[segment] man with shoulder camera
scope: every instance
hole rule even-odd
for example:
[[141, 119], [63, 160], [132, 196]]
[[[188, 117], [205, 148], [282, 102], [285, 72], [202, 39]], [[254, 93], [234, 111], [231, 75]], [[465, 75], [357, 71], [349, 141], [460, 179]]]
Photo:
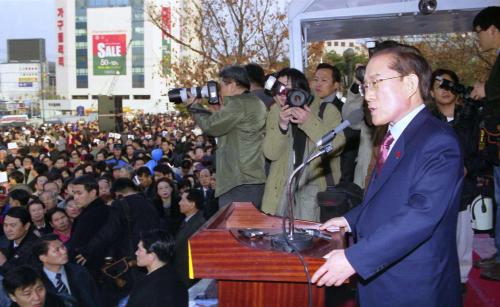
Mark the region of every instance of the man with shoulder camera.
[[264, 157], [262, 151], [262, 143], [264, 138], [266, 114], [266, 109], [263, 103], [254, 95], [249, 92], [250, 82], [246, 70], [238, 65], [232, 65], [224, 68], [219, 72], [220, 82], [220, 96], [224, 99], [221, 104], [211, 106], [213, 112], [209, 112], [199, 105], [200, 100], [192, 96], [187, 102], [188, 108], [198, 125], [206, 134], [217, 137], [217, 147], [216, 162], [217, 168], [216, 177], [217, 185], [214, 197], [219, 197], [219, 204], [220, 208], [237, 201], [246, 201], [251, 202], [260, 209], [265, 180], [264, 163]]
[[485, 101], [482, 113], [483, 131], [486, 135], [485, 150], [487, 153], [486, 157], [493, 165], [495, 201], [497, 205], [497, 211], [495, 231], [495, 243], [497, 251], [493, 257], [479, 261], [476, 265], [483, 269], [482, 276], [500, 281], [500, 174], [500, 137], [497, 136], [500, 132], [500, 7], [496, 6], [494, 7], [488, 7], [479, 12], [474, 19], [473, 24], [473, 29], [477, 34], [481, 50], [485, 51], [496, 50], [497, 56], [495, 63], [486, 82], [476, 82], [471, 93], [472, 98], [477, 99], [482, 99]]

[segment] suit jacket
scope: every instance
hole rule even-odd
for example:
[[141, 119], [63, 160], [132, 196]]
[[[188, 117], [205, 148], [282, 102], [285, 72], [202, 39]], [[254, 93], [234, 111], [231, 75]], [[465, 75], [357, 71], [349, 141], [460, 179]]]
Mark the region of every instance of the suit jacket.
[[201, 210], [200, 210], [185, 223], [183, 222], [175, 238], [175, 253], [174, 262], [175, 266], [178, 270], [180, 276], [187, 286], [190, 284], [188, 274], [188, 238], [192, 235], [205, 223], [205, 219]]
[[[483, 110], [482, 110], [481, 114], [484, 121], [484, 128], [488, 130], [490, 134], [497, 135], [500, 133], [500, 63], [500, 54], [499, 54], [487, 80], [485, 84], [485, 92], [486, 96]], [[488, 136], [488, 140], [492, 138], [493, 142], [485, 142], [485, 158], [490, 162], [497, 166], [500, 165], [500, 157], [498, 144], [500, 137]]]
[[168, 264], [167, 264], [143, 277], [143, 279], [136, 283], [131, 292], [130, 295], [127, 306], [130, 307], [140, 307], [145, 306], [150, 307], [179, 306], [179, 307], [188, 306], [188, 290], [186, 286], [182, 281], [174, 267]]
[[32, 249], [38, 238], [30, 229], [27, 234], [15, 249], [12, 241], [9, 241], [9, 244], [6, 250], [2, 251], [8, 260], [1, 266], [0, 272], [5, 272], [15, 267], [22, 265], [31, 265], [36, 263], [35, 257], [33, 256]]
[[42, 280], [48, 293], [50, 293], [59, 296], [62, 300], [66, 302], [66, 306], [79, 306], [83, 307], [88, 306], [104, 306], [102, 302], [94, 280], [90, 274], [85, 268], [75, 264], [67, 263], [64, 267], [67, 277], [71, 294], [71, 296], [63, 296], [59, 295], [53, 283], [49, 279], [42, 269]]
[[455, 236], [463, 173], [463, 159], [456, 135], [451, 128], [434, 117], [427, 109], [422, 109], [405, 129], [395, 144], [379, 175], [374, 171], [363, 203], [344, 215], [357, 239], [357, 243], [346, 249], [345, 253], [348, 260], [360, 277], [359, 292], [361, 306], [461, 306], [460, 281]]

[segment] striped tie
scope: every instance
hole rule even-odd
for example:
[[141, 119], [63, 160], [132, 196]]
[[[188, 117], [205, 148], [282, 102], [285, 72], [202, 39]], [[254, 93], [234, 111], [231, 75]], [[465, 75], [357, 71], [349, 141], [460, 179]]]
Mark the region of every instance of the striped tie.
[[393, 136], [391, 135], [390, 131], [387, 131], [387, 133], [384, 138], [383, 141], [382, 145], [380, 147], [379, 156], [377, 162], [377, 169], [379, 175], [384, 164], [388, 157], [389, 151], [389, 149], [394, 140]]
[[69, 294], [68, 288], [66, 286], [62, 280], [62, 277], [61, 273], [57, 273], [56, 276], [56, 290], [58, 294]]

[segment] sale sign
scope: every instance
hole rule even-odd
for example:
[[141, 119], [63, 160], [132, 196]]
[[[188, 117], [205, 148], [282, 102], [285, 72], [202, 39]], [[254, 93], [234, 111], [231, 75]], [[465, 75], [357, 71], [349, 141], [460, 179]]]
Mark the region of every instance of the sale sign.
[[93, 35], [93, 65], [94, 75], [126, 75], [126, 34], [104, 34], [102, 35]]

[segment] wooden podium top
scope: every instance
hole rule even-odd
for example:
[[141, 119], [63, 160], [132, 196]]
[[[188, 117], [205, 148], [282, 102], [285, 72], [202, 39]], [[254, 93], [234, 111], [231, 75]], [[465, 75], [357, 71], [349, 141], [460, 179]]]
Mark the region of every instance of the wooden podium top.
[[[271, 246], [270, 235], [282, 232], [282, 218], [264, 214], [256, 209], [251, 203], [234, 203], [221, 210], [214, 216], [196, 233], [191, 237], [189, 241], [192, 272], [195, 278], [210, 278], [223, 280], [276, 281], [299, 282], [307, 282], [303, 266], [296, 254], [276, 250]], [[325, 262], [324, 255], [334, 249], [344, 248], [344, 237], [339, 231], [331, 234], [332, 240], [314, 238], [312, 248], [301, 252], [308, 266], [311, 275]], [[250, 239], [241, 235], [237, 230], [247, 228], [260, 229], [269, 235], [260, 239]], [[294, 223], [296, 228], [317, 228], [319, 223], [298, 220]]]

